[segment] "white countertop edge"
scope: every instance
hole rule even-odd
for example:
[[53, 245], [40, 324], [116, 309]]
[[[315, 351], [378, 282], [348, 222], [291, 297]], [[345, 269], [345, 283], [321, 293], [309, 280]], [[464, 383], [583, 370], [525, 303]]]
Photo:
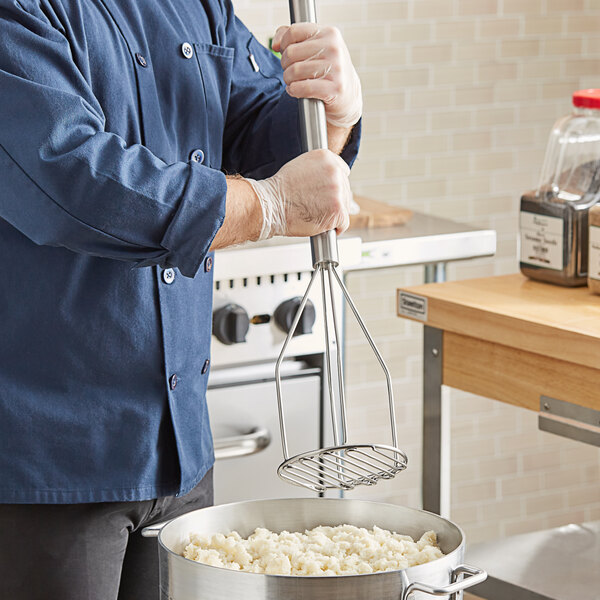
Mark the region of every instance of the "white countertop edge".
[[[214, 280], [227, 280], [258, 276], [313, 271], [309, 238], [300, 238], [295, 243], [288, 240], [280, 244], [254, 246], [250, 245], [220, 251], [216, 253], [214, 272]], [[338, 240], [338, 251], [341, 265], [347, 265], [358, 264], [361, 259], [361, 241], [359, 237], [351, 237]]]
[[344, 271], [348, 272], [374, 268], [393, 267], [427, 264], [479, 258], [494, 255], [496, 251], [497, 236], [495, 230], [474, 230], [456, 233], [393, 239], [371, 242], [362, 242], [361, 262], [354, 265], [344, 266]]

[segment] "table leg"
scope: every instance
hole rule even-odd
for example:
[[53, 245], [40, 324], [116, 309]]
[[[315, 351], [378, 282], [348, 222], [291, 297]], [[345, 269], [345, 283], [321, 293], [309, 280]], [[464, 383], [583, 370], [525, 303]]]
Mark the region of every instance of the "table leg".
[[[442, 387], [442, 338], [443, 332], [439, 330], [439, 340], [435, 335], [425, 341], [431, 343], [431, 348], [425, 348], [423, 372], [424, 385], [423, 408], [424, 412], [423, 423], [423, 504], [425, 508], [448, 518], [450, 517], [450, 417], [449, 390]], [[446, 281], [446, 263], [441, 262], [425, 265], [424, 277], [425, 283], [438, 283]], [[435, 349], [440, 353], [436, 356], [432, 355]]]
[[[422, 471], [422, 492], [423, 508], [449, 518], [450, 514], [450, 419], [448, 390], [442, 389], [442, 351], [443, 331], [426, 326], [424, 336], [423, 387], [423, 448]], [[425, 264], [424, 271], [425, 283], [444, 282], [446, 278], [446, 263]]]
[[440, 282], [446, 281], [446, 263], [434, 263], [425, 265], [425, 283]]
[[423, 441], [422, 474], [422, 496], [424, 509], [445, 516], [449, 516], [449, 461], [448, 416], [442, 394], [442, 373], [443, 331], [429, 326], [424, 326], [423, 366]]

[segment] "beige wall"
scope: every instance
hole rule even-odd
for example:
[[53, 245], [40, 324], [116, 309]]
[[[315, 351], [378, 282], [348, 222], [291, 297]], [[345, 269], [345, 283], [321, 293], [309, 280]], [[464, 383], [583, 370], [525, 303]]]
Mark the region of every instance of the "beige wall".
[[[497, 257], [450, 266], [451, 279], [515, 272], [519, 194], [536, 184], [550, 127], [554, 120], [570, 110], [570, 92], [583, 87], [600, 87], [600, 0], [319, 0], [319, 22], [337, 25], [343, 32], [363, 83], [365, 104], [363, 145], [351, 178], [355, 192], [395, 204], [495, 229], [499, 236]], [[574, 521], [600, 519], [600, 451], [537, 431], [537, 415], [455, 391], [451, 393], [452, 419], [452, 518], [462, 525], [471, 541], [506, 535]], [[350, 287], [391, 368], [394, 379], [401, 444], [412, 461], [406, 473], [375, 488], [357, 491], [352, 495], [420, 506], [421, 327], [394, 317], [394, 289], [422, 281], [421, 268], [380, 271], [350, 278]], [[377, 366], [365, 347], [355, 326], [349, 327], [348, 380], [352, 424], [362, 440], [385, 441], [385, 392]], [[290, 21], [285, 0], [234, 0], [238, 14], [264, 43], [278, 25]]]

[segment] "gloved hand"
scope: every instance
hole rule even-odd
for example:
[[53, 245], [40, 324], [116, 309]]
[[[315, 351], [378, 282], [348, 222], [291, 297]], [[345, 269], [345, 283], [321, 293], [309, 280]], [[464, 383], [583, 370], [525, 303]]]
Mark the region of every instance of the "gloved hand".
[[312, 236], [333, 229], [339, 234], [346, 230], [349, 225], [348, 209], [352, 196], [348, 177], [350, 170], [346, 163], [336, 154], [328, 150], [315, 150], [303, 154], [286, 163], [275, 175], [263, 180], [246, 179], [253, 188], [260, 202], [263, 213], [263, 224], [259, 240], [269, 239], [274, 236]]
[[327, 120], [331, 125], [343, 128], [350, 128], [360, 119], [362, 112], [362, 97], [360, 80], [354, 68], [346, 45], [338, 29], [334, 27], [321, 27], [312, 23], [298, 23], [290, 26], [279, 27], [273, 39], [272, 49], [282, 53], [281, 63], [284, 70], [283, 76], [289, 95], [299, 98], [315, 98], [324, 101]]

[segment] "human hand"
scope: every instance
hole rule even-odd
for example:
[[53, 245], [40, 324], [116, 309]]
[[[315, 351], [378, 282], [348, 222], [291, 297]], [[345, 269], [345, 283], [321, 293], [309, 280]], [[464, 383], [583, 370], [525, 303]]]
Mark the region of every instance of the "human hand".
[[282, 53], [281, 63], [284, 70], [283, 76], [289, 95], [299, 98], [315, 98], [324, 101], [327, 120], [329, 124], [343, 128], [350, 128], [360, 119], [362, 112], [362, 97], [360, 80], [352, 63], [348, 49], [338, 29], [334, 27], [321, 27], [313, 23], [297, 23], [290, 26], [279, 27], [273, 39], [272, 49]]
[[339, 234], [346, 230], [349, 225], [348, 211], [352, 195], [348, 178], [350, 170], [346, 163], [334, 153], [328, 150], [315, 150], [300, 155], [287, 163], [272, 177], [259, 181], [247, 179], [258, 197], [263, 213], [263, 224], [259, 240], [267, 239], [277, 235], [298, 236], [312, 236], [333, 229]]

